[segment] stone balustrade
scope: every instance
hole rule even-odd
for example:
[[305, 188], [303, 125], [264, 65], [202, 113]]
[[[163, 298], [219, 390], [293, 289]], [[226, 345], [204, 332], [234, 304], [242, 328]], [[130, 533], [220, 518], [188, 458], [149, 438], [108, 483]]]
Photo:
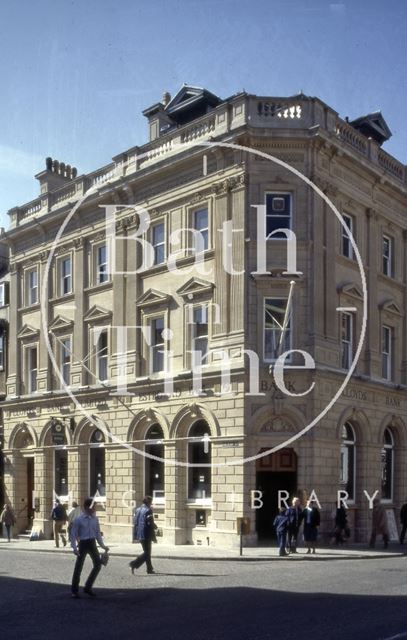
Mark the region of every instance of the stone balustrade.
[[360, 134], [350, 125], [344, 121], [338, 119], [336, 127], [336, 134], [339, 139], [343, 142], [349, 145], [354, 149], [363, 155], [367, 155], [367, 138], [361, 134]]
[[[289, 98], [277, 98], [263, 97], [241, 94], [222, 104], [193, 122], [170, 130], [157, 139], [142, 146], [130, 150], [115, 158], [114, 162], [90, 174], [75, 179], [64, 187], [24, 206], [13, 209], [10, 213], [12, 227], [34, 216], [62, 206], [69, 200], [81, 196], [89, 188], [107, 183], [116, 177], [131, 174], [182, 152], [188, 146], [229, 133], [245, 125], [251, 128], [273, 129], [287, 130], [294, 129], [306, 131], [312, 128], [327, 132], [328, 138], [333, 137], [357, 153], [365, 157], [374, 166], [378, 167], [391, 178], [406, 184], [407, 180], [406, 167], [380, 148], [375, 141], [365, 137], [318, 99], [300, 95]], [[55, 161], [47, 159], [53, 171], [57, 170], [61, 172], [61, 162], [55, 167]], [[69, 176], [76, 176], [76, 172], [68, 166]], [[62, 169], [66, 173], [67, 167], [63, 165]]]

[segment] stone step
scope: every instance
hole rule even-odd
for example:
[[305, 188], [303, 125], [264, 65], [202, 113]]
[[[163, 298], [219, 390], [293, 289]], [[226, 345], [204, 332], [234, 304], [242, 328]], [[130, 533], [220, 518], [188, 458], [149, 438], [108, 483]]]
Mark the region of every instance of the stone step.
[[29, 540], [31, 536], [31, 530], [25, 530], [24, 532], [19, 534], [17, 537], [18, 539], [25, 540]]

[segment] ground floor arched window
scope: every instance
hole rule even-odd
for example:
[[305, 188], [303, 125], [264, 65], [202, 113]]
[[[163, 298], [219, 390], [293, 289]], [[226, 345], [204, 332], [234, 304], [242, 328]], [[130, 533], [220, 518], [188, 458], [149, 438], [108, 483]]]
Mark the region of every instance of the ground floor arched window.
[[61, 498], [67, 498], [69, 493], [68, 476], [68, 453], [66, 449], [60, 448], [56, 448], [54, 452], [54, 489], [57, 496]]
[[350, 422], [345, 422], [342, 428], [340, 456], [340, 480], [341, 486], [348, 494], [350, 500], [355, 500], [355, 487], [356, 465], [356, 452], [355, 454], [356, 440], [355, 433], [353, 427]]
[[390, 428], [385, 428], [383, 439], [383, 444], [381, 452], [381, 483], [382, 499], [384, 500], [393, 501], [393, 486], [394, 464], [394, 439]]
[[209, 439], [210, 431], [208, 424], [203, 420], [199, 420], [191, 426], [188, 436], [188, 462], [191, 465], [188, 469], [188, 499], [192, 500], [210, 498], [211, 496], [211, 466], [199, 466], [202, 465], [211, 465], [211, 444]]
[[90, 496], [94, 496], [102, 498], [106, 497], [105, 482], [105, 450], [104, 446], [105, 440], [103, 432], [99, 429], [95, 429], [92, 434], [90, 439], [89, 460], [89, 490]]
[[156, 504], [165, 498], [165, 484], [164, 475], [165, 471], [164, 458], [164, 446], [163, 441], [164, 435], [160, 424], [153, 424], [148, 430], [146, 435], [145, 452], [150, 455], [154, 456], [160, 460], [146, 456], [145, 459], [145, 494], [152, 496]]

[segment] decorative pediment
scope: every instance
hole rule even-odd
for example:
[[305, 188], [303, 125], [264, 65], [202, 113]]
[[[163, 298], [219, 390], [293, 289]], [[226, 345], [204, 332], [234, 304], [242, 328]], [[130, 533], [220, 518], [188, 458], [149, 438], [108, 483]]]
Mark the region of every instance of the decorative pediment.
[[380, 145], [391, 137], [392, 133], [380, 111], [378, 111], [358, 118], [349, 122], [349, 124], [366, 136], [372, 138], [377, 141]]
[[391, 299], [389, 299], [379, 304], [379, 309], [392, 313], [394, 313], [398, 315], [401, 315], [401, 311], [399, 307], [395, 301]]
[[17, 337], [20, 338], [34, 338], [38, 336], [39, 334], [39, 329], [37, 329], [28, 324], [24, 324], [20, 331], [18, 332]]
[[71, 330], [73, 326], [73, 320], [70, 320], [60, 315], [59, 315], [54, 318], [54, 319], [49, 325], [49, 329], [52, 331], [56, 331]]
[[216, 106], [221, 102], [220, 98], [202, 87], [198, 87], [184, 84], [181, 88], [168, 103], [165, 108], [165, 111], [175, 119], [177, 119], [178, 112], [188, 110], [195, 110], [199, 106], [208, 108]]
[[201, 279], [193, 277], [185, 283], [177, 290], [177, 294], [184, 298], [186, 300], [191, 300], [196, 297], [205, 294], [207, 295], [212, 293], [214, 287], [214, 283]]
[[98, 305], [95, 305], [84, 315], [83, 320], [86, 322], [96, 322], [110, 320], [112, 315], [112, 312]]
[[143, 294], [137, 299], [136, 304], [141, 307], [165, 305], [169, 304], [171, 297], [170, 295], [159, 291], [155, 289], [150, 288]]
[[359, 300], [363, 300], [363, 293], [361, 289], [356, 284], [352, 283], [347, 283], [345, 284], [339, 285], [337, 289], [338, 293], [341, 294], [347, 295], [358, 299]]

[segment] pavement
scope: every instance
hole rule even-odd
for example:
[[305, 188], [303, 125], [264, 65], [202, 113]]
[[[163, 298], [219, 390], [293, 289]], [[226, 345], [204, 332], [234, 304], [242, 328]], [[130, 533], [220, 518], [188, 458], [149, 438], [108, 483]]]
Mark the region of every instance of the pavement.
[[[407, 555], [407, 545], [401, 546], [397, 543], [390, 543], [389, 548], [385, 550], [381, 545], [372, 550], [364, 544], [346, 544], [342, 547], [330, 546], [321, 546], [317, 548], [316, 554], [306, 555], [306, 548], [298, 547], [298, 553], [283, 557], [279, 557], [277, 547], [273, 545], [269, 546], [245, 547], [241, 557], [239, 547], [233, 549], [210, 546], [188, 545], [166, 545], [159, 542], [153, 546], [153, 553], [155, 558], [189, 560], [256, 561], [261, 560], [266, 561], [289, 562], [307, 560], [347, 560], [376, 559], [394, 557], [402, 557]], [[9, 544], [5, 538], [0, 538], [0, 550], [6, 550], [32, 552], [44, 552], [64, 554], [72, 553], [70, 546], [56, 548], [52, 540], [30, 541], [26, 539], [13, 539]], [[141, 546], [137, 543], [111, 542], [108, 547], [110, 556], [133, 557], [141, 552]]]

